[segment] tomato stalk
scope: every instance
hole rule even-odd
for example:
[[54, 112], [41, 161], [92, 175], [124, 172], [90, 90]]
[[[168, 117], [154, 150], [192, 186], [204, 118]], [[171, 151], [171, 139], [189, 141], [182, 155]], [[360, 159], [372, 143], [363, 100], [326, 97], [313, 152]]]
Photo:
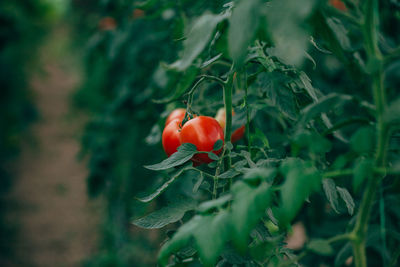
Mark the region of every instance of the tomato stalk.
[[[389, 133], [387, 126], [383, 119], [383, 115], [386, 107], [382, 61], [382, 56], [378, 47], [377, 32], [377, 28], [379, 16], [377, 0], [367, 0], [366, 5], [364, 27], [364, 37], [365, 47], [369, 62], [377, 66], [372, 72], [372, 86], [373, 96], [376, 108], [377, 134], [377, 149], [375, 157], [375, 166], [383, 169], [386, 165], [386, 158]], [[356, 267], [367, 267], [366, 249], [365, 246], [368, 227], [368, 223], [374, 199], [381, 180], [385, 174], [375, 174], [372, 178], [368, 179], [366, 190], [364, 193], [354, 229], [353, 230], [353, 249]]]
[[[229, 142], [231, 142], [232, 128], [232, 89], [234, 81], [236, 77], [236, 72], [232, 72], [229, 76], [228, 80], [227, 82], [223, 88], [223, 95], [225, 112], [226, 120], [224, 136], [224, 141], [225, 145]], [[225, 171], [229, 170], [231, 167], [231, 163], [230, 152], [228, 148], [227, 158], [226, 156], [225, 161], [224, 168], [225, 166]]]
[[248, 152], [251, 153], [251, 149], [250, 130], [250, 113], [248, 103], [248, 94], [247, 77], [247, 73], [245, 69], [244, 71], [244, 83], [245, 95], [244, 102], [246, 110], [246, 123], [245, 134], [248, 146]]

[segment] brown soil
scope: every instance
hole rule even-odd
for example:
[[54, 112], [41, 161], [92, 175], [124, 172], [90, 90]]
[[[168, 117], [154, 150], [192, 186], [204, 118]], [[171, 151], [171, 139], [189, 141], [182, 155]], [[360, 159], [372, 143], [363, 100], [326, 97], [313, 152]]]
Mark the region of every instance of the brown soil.
[[32, 81], [36, 105], [39, 111], [40, 119], [32, 128], [33, 137], [36, 142], [35, 147], [28, 143], [23, 146], [16, 177], [12, 198], [18, 202], [20, 207], [15, 215], [20, 226], [16, 251], [19, 261], [12, 266], [38, 266], [42, 267], [79, 266], [81, 261], [88, 257], [96, 251], [97, 235], [99, 231], [99, 203], [94, 203], [88, 199], [86, 192], [86, 174], [85, 163], [77, 161], [77, 154], [80, 148], [79, 137], [85, 119], [81, 116], [70, 116], [70, 95], [78, 87], [80, 80], [79, 73], [76, 69], [76, 58], [68, 49], [68, 31], [64, 29], [58, 29], [51, 34], [41, 50], [41, 57], [44, 73], [35, 74]]

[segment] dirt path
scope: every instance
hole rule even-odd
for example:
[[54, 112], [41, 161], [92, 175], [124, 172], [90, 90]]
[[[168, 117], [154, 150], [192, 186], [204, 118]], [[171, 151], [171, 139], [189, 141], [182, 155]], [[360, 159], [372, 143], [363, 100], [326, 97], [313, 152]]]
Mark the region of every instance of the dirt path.
[[99, 216], [98, 203], [92, 203], [87, 198], [85, 181], [86, 175], [85, 164], [77, 161], [77, 154], [79, 150], [79, 137], [84, 119], [71, 116], [69, 106], [71, 93], [76, 89], [80, 80], [72, 54], [65, 50], [68, 42], [68, 32], [64, 29], [56, 29], [42, 48], [41, 59], [45, 73], [40, 73], [35, 76], [32, 81], [36, 102], [40, 115], [39, 121], [33, 126], [32, 130], [37, 146], [25, 145], [22, 149], [13, 196], [21, 205], [17, 217], [20, 224], [19, 239], [17, 246], [17, 254], [22, 261], [16, 266], [38, 266], [43, 267], [76, 266], [96, 250], [95, 246], [97, 237]]

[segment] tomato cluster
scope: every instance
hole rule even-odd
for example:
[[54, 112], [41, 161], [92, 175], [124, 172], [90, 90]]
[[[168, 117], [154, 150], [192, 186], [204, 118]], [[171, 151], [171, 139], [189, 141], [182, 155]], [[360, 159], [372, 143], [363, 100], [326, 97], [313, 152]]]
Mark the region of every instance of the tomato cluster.
[[[195, 145], [198, 151], [212, 152], [218, 155], [223, 150], [213, 151], [214, 143], [219, 140], [224, 140], [225, 114], [224, 110], [222, 109], [218, 112], [216, 118], [214, 118], [207, 116], [195, 116], [187, 121], [183, 126], [182, 123], [185, 117], [186, 109], [180, 108], [171, 112], [167, 118], [162, 135], [162, 145], [168, 157], [175, 153], [180, 145], [184, 143], [190, 143]], [[193, 157], [192, 161], [198, 164], [213, 162], [206, 153], [199, 153]], [[232, 142], [236, 142], [243, 137], [245, 128], [243, 126], [233, 132], [231, 139]]]

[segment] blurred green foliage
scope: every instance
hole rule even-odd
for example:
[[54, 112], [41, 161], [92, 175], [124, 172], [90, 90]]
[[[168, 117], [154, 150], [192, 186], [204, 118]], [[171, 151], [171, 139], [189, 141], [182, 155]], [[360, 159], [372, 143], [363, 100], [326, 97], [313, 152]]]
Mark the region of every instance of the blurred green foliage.
[[49, 24], [54, 17], [53, 10], [47, 1], [29, 0], [2, 0], [0, 4], [0, 121], [0, 264], [8, 258], [12, 253], [12, 248], [15, 226], [6, 221], [5, 214], [9, 207], [8, 203], [4, 199], [12, 184], [11, 164], [18, 153], [18, 149], [28, 125], [37, 117], [36, 111], [32, 103], [32, 95], [29, 91], [29, 75], [33, 73], [33, 70], [37, 70], [37, 50], [38, 46], [49, 26]]

